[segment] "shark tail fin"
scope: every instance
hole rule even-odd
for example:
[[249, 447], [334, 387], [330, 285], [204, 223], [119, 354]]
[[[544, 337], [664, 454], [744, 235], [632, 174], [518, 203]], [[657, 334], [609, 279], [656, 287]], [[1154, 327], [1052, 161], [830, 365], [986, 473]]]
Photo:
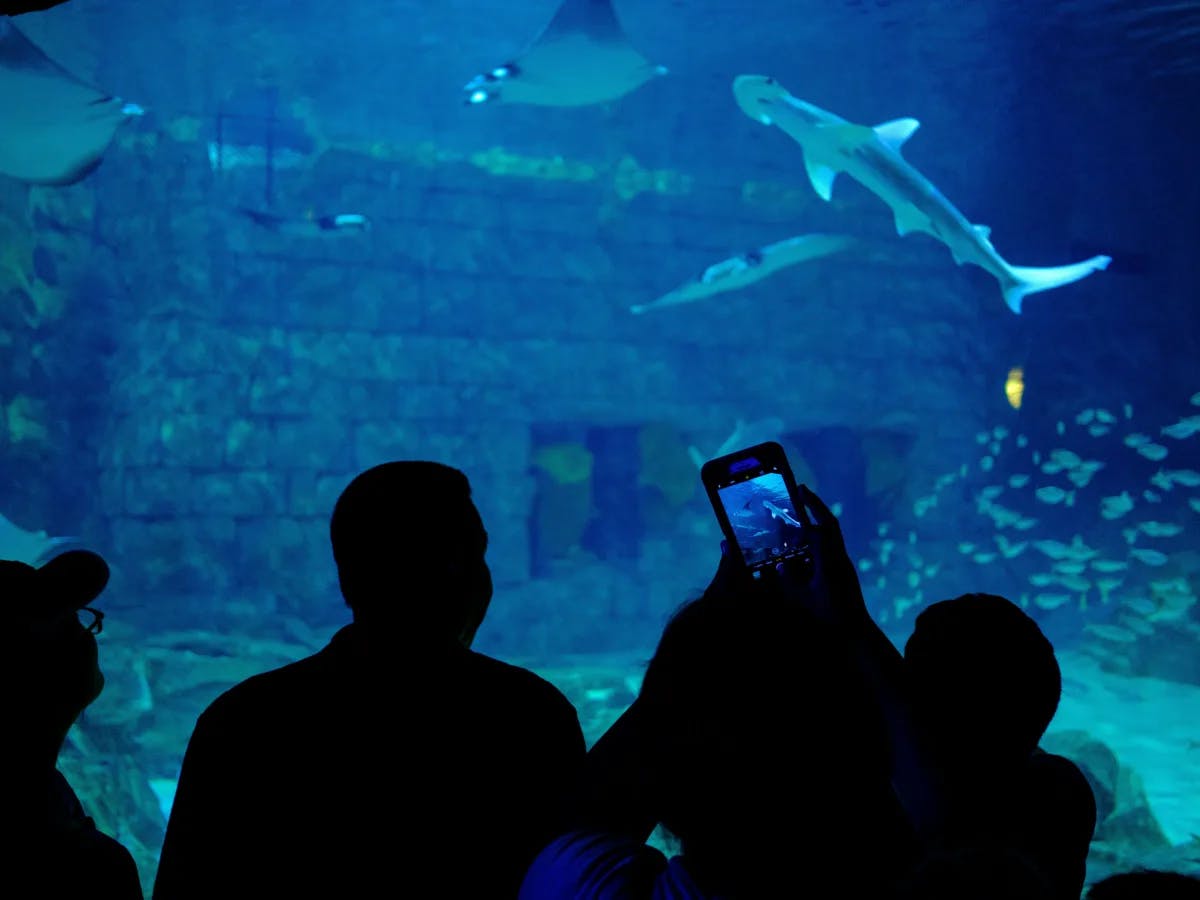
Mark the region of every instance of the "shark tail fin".
[[1057, 267], [1028, 267], [1008, 266], [1012, 279], [1003, 289], [1005, 302], [1014, 313], [1020, 314], [1023, 300], [1026, 295], [1059, 287], [1075, 282], [1097, 271], [1106, 269], [1112, 258], [1101, 254], [1081, 262]]

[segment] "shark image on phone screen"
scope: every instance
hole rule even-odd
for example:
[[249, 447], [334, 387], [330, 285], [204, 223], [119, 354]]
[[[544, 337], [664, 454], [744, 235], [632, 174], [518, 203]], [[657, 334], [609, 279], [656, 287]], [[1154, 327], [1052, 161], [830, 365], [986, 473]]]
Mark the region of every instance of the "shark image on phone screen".
[[775, 472], [767, 472], [750, 479], [721, 488], [718, 493], [746, 565], [751, 566], [760, 565], [774, 559], [795, 555], [803, 546], [802, 527], [782, 474]]

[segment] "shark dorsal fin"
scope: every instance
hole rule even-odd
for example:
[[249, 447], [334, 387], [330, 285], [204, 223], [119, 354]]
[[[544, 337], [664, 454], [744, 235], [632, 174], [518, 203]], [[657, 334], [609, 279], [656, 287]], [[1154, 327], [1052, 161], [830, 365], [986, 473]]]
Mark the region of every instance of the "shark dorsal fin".
[[903, 145], [917, 130], [920, 126], [919, 121], [914, 118], [902, 118], [883, 123], [874, 127], [874, 132], [881, 141], [894, 151], [899, 152]]
[[978, 225], [972, 225], [972, 228], [977, 235], [984, 241], [990, 243], [990, 237], [991, 231], [990, 227], [983, 225]]
[[813, 161], [806, 157], [805, 161], [806, 171], [814, 189], [821, 198], [827, 202], [831, 200], [833, 185], [838, 173], [830, 167]]

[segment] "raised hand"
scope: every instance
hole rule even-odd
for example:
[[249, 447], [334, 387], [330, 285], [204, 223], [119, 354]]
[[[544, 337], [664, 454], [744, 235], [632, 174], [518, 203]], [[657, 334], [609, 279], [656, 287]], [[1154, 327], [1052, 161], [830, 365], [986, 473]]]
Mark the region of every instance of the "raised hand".
[[821, 499], [804, 485], [799, 485], [799, 498], [802, 504], [798, 511], [804, 521], [811, 552], [811, 564], [790, 561], [779, 564], [777, 571], [785, 588], [822, 620], [845, 626], [860, 624], [868, 615], [856, 569], [846, 549], [838, 520]]

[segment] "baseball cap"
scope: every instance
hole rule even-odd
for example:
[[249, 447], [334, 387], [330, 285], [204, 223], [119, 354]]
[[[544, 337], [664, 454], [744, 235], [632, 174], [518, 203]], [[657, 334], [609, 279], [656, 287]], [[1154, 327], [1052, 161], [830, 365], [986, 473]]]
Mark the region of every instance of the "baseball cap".
[[8, 615], [14, 615], [29, 622], [53, 618], [64, 613], [75, 611], [87, 605], [103, 591], [109, 579], [109, 567], [101, 556], [89, 550], [70, 550], [55, 557], [39, 567], [13, 560], [0, 560], [0, 608]]

